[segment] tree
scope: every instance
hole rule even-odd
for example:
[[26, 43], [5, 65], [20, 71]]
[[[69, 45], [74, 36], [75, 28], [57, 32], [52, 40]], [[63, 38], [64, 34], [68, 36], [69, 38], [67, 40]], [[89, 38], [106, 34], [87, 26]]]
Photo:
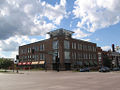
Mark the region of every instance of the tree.
[[0, 70], [2, 68], [2, 64], [3, 60], [4, 59], [0, 58]]
[[11, 65], [12, 67], [12, 62], [10, 60], [6, 59], [0, 59], [0, 68], [5, 69], [5, 72]]

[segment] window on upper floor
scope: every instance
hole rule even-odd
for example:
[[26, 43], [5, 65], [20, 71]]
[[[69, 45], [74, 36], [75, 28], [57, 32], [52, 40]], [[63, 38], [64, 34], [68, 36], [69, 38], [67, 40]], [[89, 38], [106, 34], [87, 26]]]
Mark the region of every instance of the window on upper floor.
[[40, 51], [44, 51], [45, 47], [44, 49], [44, 44], [41, 44], [40, 47]]
[[82, 50], [82, 44], [78, 44], [78, 50]]
[[58, 41], [53, 41], [53, 49], [58, 49], [59, 45]]
[[69, 41], [65, 40], [64, 41], [64, 49], [70, 49], [70, 45]]
[[76, 43], [72, 42], [72, 49], [76, 49], [77, 47]]

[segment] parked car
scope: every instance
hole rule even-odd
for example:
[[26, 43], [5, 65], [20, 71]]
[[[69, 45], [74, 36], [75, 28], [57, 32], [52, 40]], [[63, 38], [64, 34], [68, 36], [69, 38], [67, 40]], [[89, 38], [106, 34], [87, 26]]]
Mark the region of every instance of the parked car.
[[120, 68], [116, 67], [111, 70], [115, 71], [120, 71]]
[[99, 72], [110, 72], [110, 68], [106, 67], [101, 67], [99, 70]]
[[82, 68], [81, 67], [80, 72], [89, 72], [90, 70], [90, 68]]

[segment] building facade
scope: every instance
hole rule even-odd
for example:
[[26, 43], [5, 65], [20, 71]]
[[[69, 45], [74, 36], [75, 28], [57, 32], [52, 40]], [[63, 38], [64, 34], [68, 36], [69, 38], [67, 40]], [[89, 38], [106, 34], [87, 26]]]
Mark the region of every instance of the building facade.
[[50, 38], [45, 40], [29, 44], [25, 45], [19, 47], [19, 57], [20, 63], [18, 64], [24, 67], [33, 67], [31, 68], [40, 67], [44, 67], [44, 64], [47, 69], [56, 69], [56, 57], [60, 58], [59, 59], [59, 69], [62, 70], [68, 70], [76, 68], [89, 67], [97, 67], [98, 63], [97, 58], [97, 48], [95, 43], [93, 43], [72, 38], [72, 35], [74, 32], [66, 30], [61, 28], [62, 29], [58, 29], [47, 33], [50, 35]]
[[103, 52], [101, 48], [102, 47], [97, 47], [97, 51], [98, 57], [97, 55], [98, 59], [98, 66], [101, 67], [103, 66]]

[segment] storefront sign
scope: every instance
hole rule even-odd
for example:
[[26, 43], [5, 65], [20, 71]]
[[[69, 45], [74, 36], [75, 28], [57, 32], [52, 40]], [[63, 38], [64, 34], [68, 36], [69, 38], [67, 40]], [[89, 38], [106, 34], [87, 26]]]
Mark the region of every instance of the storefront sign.
[[38, 62], [33, 62], [30, 64], [38, 64]]

